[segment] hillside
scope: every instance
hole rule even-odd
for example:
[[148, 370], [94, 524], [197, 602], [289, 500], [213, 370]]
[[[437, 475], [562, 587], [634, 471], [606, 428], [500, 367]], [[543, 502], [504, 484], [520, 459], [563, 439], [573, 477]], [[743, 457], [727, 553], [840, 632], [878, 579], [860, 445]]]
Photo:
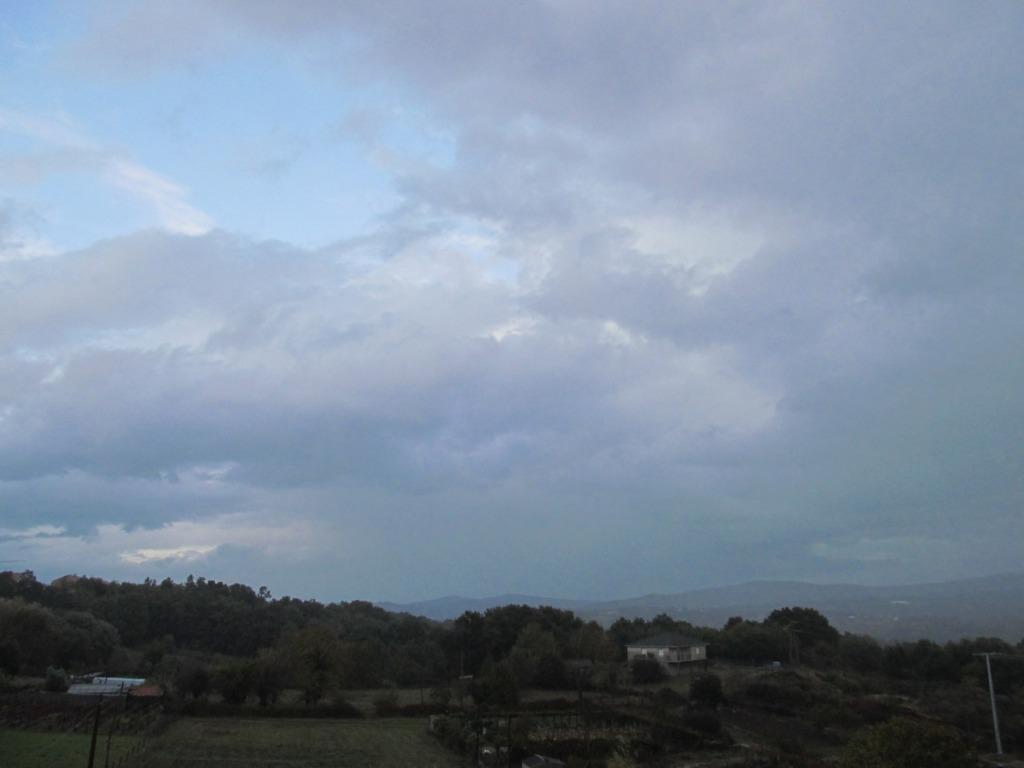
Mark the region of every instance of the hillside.
[[942, 642], [968, 636], [995, 636], [1014, 642], [1024, 637], [1024, 574], [1017, 573], [943, 582], [904, 585], [870, 586], [847, 584], [816, 584], [793, 581], [759, 581], [729, 586], [605, 601], [588, 601], [525, 595], [505, 595], [481, 598], [448, 597], [409, 604], [380, 603], [381, 608], [442, 620], [454, 618], [468, 610], [481, 611], [504, 604], [548, 605], [571, 610], [583, 618], [595, 619], [607, 627], [619, 617], [648, 619], [662, 613], [699, 625], [720, 626], [731, 616], [759, 619], [782, 604], [812, 607], [824, 613], [835, 626], [844, 631], [869, 634], [883, 640], [913, 640], [923, 637]]

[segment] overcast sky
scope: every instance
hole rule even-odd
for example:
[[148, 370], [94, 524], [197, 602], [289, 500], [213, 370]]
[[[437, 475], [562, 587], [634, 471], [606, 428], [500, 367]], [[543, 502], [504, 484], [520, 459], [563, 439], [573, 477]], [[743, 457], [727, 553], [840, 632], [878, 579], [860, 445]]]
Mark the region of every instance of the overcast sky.
[[418, 599], [452, 593], [612, 597], [773, 578], [872, 583], [937, 580], [1021, 569], [1024, 510], [1024, 7], [1018, 2], [368, 2], [237, 0], [66, 3], [13, 0], [0, 9], [0, 569], [29, 567], [47, 579], [71, 572], [134, 580], [194, 573], [322, 599]]

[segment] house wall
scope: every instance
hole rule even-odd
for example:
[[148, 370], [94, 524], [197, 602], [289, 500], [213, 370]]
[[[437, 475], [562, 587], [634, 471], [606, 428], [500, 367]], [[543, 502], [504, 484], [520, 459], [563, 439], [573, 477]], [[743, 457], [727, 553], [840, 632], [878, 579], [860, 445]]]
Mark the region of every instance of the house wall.
[[706, 648], [702, 646], [685, 647], [638, 647], [627, 647], [627, 662], [631, 662], [637, 658], [650, 658], [656, 660], [669, 672], [674, 672], [679, 665], [687, 663], [706, 661]]

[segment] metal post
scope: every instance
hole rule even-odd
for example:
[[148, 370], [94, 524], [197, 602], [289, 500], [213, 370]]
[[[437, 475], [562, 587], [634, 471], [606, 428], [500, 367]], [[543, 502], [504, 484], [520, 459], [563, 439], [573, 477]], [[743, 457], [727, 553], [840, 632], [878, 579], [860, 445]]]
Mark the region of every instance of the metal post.
[[110, 764], [110, 757], [112, 737], [120, 715], [115, 715], [111, 720], [111, 722], [107, 737], [105, 753], [104, 768], [109, 768]]
[[990, 661], [992, 653], [980, 653], [974, 655], [979, 656], [983, 656], [985, 660], [988, 680], [994, 732], [996, 751], [997, 756], [1003, 756], [996, 703], [994, 692], [994, 687]]
[[102, 693], [97, 703], [91, 739], [88, 761], [88, 768], [94, 768], [94, 763], [98, 732], [101, 717], [102, 697]]

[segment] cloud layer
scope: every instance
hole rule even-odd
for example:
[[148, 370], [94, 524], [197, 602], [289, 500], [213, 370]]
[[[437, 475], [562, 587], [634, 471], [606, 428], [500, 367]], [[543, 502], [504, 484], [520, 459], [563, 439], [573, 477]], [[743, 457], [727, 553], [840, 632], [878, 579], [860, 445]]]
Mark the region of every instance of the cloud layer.
[[[453, 153], [445, 162], [391, 165], [401, 205], [364, 236], [314, 250], [213, 230], [174, 184], [136, 165], [120, 174], [157, 207], [164, 229], [123, 234], [81, 250], [0, 263], [0, 555], [30, 556], [50, 569], [133, 573], [201, 571], [326, 597], [416, 598], [457, 591], [612, 596], [766, 577], [874, 580], [943, 578], [1019, 567], [1024, 437], [1021, 185], [1020, 8], [1012, 4], [816, 5], [511, 4], [355, 5], [220, 2], [110, 11], [61, 56], [99, 74], [156, 78], [181, 67], [211, 67], [254, 47], [301, 56], [311, 75], [333, 83], [387, 82], [451, 134]], [[368, 119], [358, 139], [371, 149], [388, 127]]]

